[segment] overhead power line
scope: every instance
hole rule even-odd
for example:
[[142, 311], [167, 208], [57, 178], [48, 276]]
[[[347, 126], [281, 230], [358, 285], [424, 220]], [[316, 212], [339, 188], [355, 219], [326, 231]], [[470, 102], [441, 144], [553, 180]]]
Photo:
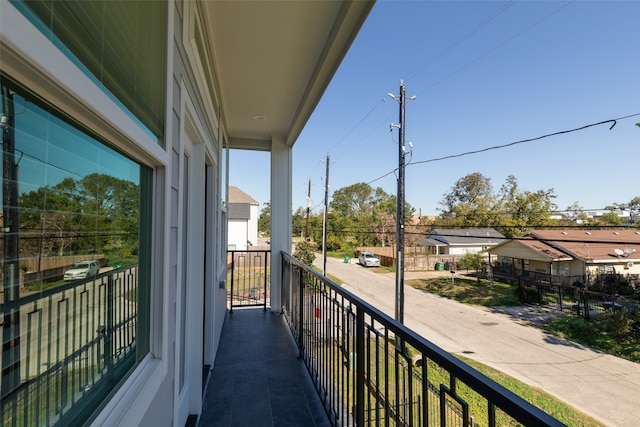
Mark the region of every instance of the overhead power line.
[[[433, 57], [424, 63], [411, 73], [405, 80], [413, 79], [417, 75], [432, 65], [440, 60], [450, 52], [455, 49], [465, 41], [486, 26], [503, 13], [517, 3], [517, 1], [510, 1], [504, 5], [480, 22], [468, 32], [461, 36], [448, 46], [444, 48]], [[443, 78], [424, 89], [417, 92], [417, 94], [422, 94], [432, 89], [438, 85], [492, 53], [553, 16], [571, 4], [576, 0], [571, 0], [555, 9], [551, 12], [485, 52], [470, 61], [461, 67], [451, 72]], [[332, 152], [346, 140], [348, 136], [366, 120], [381, 104], [384, 100], [380, 100], [341, 138], [328, 151]], [[374, 131], [380, 124], [376, 124], [373, 129], [357, 142], [367, 139], [368, 135]], [[388, 117], [381, 122], [384, 123], [388, 122]], [[356, 144], [353, 144], [347, 151], [351, 150]]]
[[495, 51], [504, 46], [528, 31], [545, 21], [571, 4], [575, 2], [575, 0], [571, 0], [543, 17], [515, 34], [494, 47], [486, 51], [461, 67], [447, 75], [424, 90], [418, 92], [418, 96], [447, 80]]
[[516, 1], [512, 1], [501, 6], [498, 10], [475, 26], [472, 30], [460, 37], [451, 44], [439, 52], [433, 57], [419, 67], [404, 80], [408, 81], [443, 57], [458, 46], [467, 39], [476, 33], [516, 3]]
[[[409, 166], [434, 162], [461, 157], [504, 148], [540, 140], [554, 136], [576, 132], [592, 127], [601, 125], [611, 123], [610, 130], [616, 125], [618, 121], [633, 117], [640, 116], [640, 113], [635, 113], [630, 115], [598, 122], [571, 129], [551, 133], [536, 137], [513, 142], [484, 148], [446, 156], [419, 161], [414, 161], [407, 164]], [[387, 176], [395, 173], [398, 169], [396, 168], [379, 177], [367, 182], [369, 185]]]

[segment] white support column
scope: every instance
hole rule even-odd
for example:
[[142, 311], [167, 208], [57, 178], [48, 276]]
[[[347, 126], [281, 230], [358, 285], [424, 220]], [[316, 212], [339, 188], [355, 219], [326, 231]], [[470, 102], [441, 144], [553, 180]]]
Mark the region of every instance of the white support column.
[[273, 312], [280, 312], [282, 307], [281, 282], [281, 251], [291, 253], [292, 230], [292, 148], [285, 145], [282, 138], [273, 137], [271, 151], [271, 260], [271, 308]]

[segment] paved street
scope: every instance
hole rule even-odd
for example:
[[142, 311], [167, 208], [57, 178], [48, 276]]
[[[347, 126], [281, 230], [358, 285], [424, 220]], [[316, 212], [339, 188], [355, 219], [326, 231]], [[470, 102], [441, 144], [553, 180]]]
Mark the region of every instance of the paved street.
[[[603, 354], [545, 333], [534, 327], [524, 325], [508, 315], [495, 310], [466, 305], [405, 286], [405, 324], [409, 327], [448, 352], [465, 356], [497, 369], [526, 383], [544, 390], [609, 426], [629, 427], [638, 425], [640, 414], [640, 365], [615, 357]], [[345, 264], [340, 260], [329, 258], [327, 262], [327, 273], [337, 277], [344, 282], [344, 288], [380, 309], [390, 316], [394, 317], [395, 273], [377, 273], [353, 263]], [[314, 263], [321, 267], [323, 261], [319, 256]], [[406, 273], [406, 280], [415, 273]]]

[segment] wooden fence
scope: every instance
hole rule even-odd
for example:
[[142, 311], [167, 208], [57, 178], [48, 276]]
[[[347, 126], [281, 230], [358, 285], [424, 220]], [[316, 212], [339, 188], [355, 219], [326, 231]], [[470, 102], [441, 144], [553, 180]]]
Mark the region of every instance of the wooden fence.
[[[405, 271], [416, 271], [437, 270], [438, 264], [442, 264], [442, 268], [446, 270], [457, 270], [459, 260], [465, 255], [433, 255], [420, 250], [424, 247], [417, 246], [413, 247], [405, 248], [405, 255], [404, 259], [405, 267]], [[355, 252], [356, 259], [361, 252], [373, 252], [380, 260], [382, 266], [391, 267], [396, 265], [395, 247], [358, 247]]]
[[21, 269], [27, 270], [21, 276], [23, 286], [31, 282], [38, 281], [48, 282], [60, 280], [63, 276], [66, 269], [71, 266], [81, 261], [96, 260], [102, 268], [106, 262], [105, 255], [101, 254], [94, 254], [92, 255], [86, 255], [66, 256], [22, 258], [20, 262]]

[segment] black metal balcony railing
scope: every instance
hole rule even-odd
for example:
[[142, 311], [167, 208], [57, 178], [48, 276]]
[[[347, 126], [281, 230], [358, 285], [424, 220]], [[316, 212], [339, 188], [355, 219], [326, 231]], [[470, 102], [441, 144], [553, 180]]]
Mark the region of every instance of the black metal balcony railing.
[[232, 312], [234, 308], [245, 307], [262, 307], [266, 310], [269, 296], [270, 282], [270, 250], [230, 250], [228, 253], [228, 272], [227, 276], [228, 296], [229, 309]]
[[4, 321], [0, 333], [3, 345], [2, 360], [3, 373], [0, 394], [0, 420], [3, 426], [40, 426], [71, 425], [95, 409], [127, 370], [132, 366], [135, 360], [138, 279], [138, 265], [132, 265], [82, 280], [68, 283], [24, 296], [14, 301], [3, 303], [0, 307]]
[[565, 425], [560, 422], [370, 305], [346, 291], [286, 253], [282, 253], [282, 284], [283, 312], [328, 415], [333, 425], [460, 426], [480, 425], [485, 426], [507, 425], [554, 426]]

